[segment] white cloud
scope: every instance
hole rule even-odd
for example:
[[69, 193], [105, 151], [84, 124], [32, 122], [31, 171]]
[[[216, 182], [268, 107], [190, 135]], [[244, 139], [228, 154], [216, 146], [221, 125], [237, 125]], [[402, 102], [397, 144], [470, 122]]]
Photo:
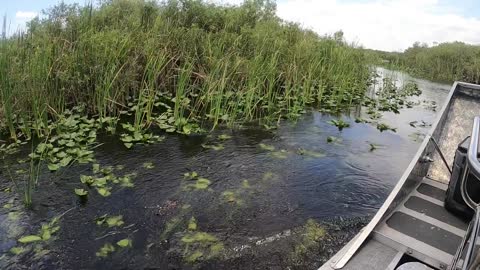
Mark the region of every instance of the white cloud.
[[11, 24], [9, 22], [7, 29], [7, 33], [10, 34], [16, 33], [18, 31], [24, 31], [26, 27], [26, 23], [37, 16], [38, 14], [37, 12], [31, 11], [18, 11], [15, 13], [15, 17]]
[[15, 15], [15, 18], [18, 20], [27, 21], [32, 19], [38, 15], [38, 13], [37, 12], [29, 11], [17, 11]]
[[480, 43], [480, 19], [462, 17], [455, 13], [455, 9], [440, 5], [438, 0], [378, 0], [358, 3], [346, 2], [341, 2], [337, 0], [287, 0], [278, 3], [278, 15], [284, 19], [301, 23], [305, 27], [310, 28], [321, 34], [331, 34], [340, 29], [344, 31], [347, 40], [356, 42], [368, 48], [397, 51], [406, 49], [416, 41], [425, 42], [430, 45], [435, 42], [460, 41], [476, 44]]

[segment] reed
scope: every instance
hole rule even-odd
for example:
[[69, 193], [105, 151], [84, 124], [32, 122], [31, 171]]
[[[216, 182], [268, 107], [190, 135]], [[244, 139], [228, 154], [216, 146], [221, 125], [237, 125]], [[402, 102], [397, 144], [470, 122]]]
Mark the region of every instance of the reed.
[[[47, 11], [42, 18], [32, 19], [24, 33], [17, 33], [0, 41], [0, 129], [10, 137], [15, 138], [20, 134], [27, 136], [46, 136], [48, 123], [69, 108], [82, 104], [86, 105], [85, 114], [101, 118], [116, 117], [128, 107], [135, 106], [133, 127], [139, 130], [149, 127], [161, 111], [156, 105], [158, 100], [172, 107], [175, 125], [181, 130], [188, 122], [195, 122], [212, 129], [220, 124], [234, 125], [238, 123], [272, 121], [285, 117], [296, 117], [308, 106], [344, 108], [356, 103], [367, 88], [370, 72], [364, 53], [353, 46], [330, 37], [322, 37], [297, 25], [280, 20], [275, 14], [275, 3], [268, 0], [248, 0], [238, 6], [223, 6], [197, 0], [171, 0], [163, 2], [136, 0], [100, 1], [98, 6], [88, 5], [84, 6], [60, 4]], [[128, 106], [133, 99], [135, 104]]]

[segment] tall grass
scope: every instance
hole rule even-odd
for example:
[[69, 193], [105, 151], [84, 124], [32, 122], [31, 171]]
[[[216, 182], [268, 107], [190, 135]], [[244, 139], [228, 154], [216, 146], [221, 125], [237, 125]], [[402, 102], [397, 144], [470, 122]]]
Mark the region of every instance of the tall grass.
[[363, 52], [332, 38], [319, 36], [294, 24], [282, 21], [275, 14], [275, 4], [268, 0], [248, 0], [238, 6], [222, 6], [196, 0], [171, 0], [161, 3], [139, 0], [102, 0], [98, 6], [89, 5], [83, 6], [61, 4], [50, 9], [43, 16], [28, 23], [28, 30], [0, 40], [0, 127], [14, 139], [22, 126], [29, 127], [24, 133], [44, 134], [49, 119], [78, 104], [86, 104], [86, 113], [100, 117], [118, 116], [132, 98], [136, 100], [135, 126], [149, 126], [154, 116], [154, 101], [159, 97], [173, 107], [175, 122], [181, 124], [192, 120], [214, 127], [221, 123], [234, 124], [240, 122], [270, 120], [297, 115], [306, 105], [333, 106], [348, 106], [364, 94], [370, 74]]

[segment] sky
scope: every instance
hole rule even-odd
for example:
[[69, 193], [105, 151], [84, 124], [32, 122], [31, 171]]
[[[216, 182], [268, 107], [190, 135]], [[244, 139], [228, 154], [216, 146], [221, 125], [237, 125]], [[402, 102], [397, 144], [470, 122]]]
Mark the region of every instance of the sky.
[[[417, 41], [424, 42], [431, 46], [440, 42], [459, 41], [474, 44], [480, 44], [480, 0], [277, 0], [277, 15], [286, 20], [300, 23], [303, 27], [311, 29], [321, 34], [332, 34], [338, 30], [342, 30], [347, 41], [352, 42], [367, 48], [391, 51], [403, 51]], [[26, 22], [40, 13], [42, 9], [50, 7], [61, 0], [0, 0], [0, 15], [7, 15], [7, 22], [10, 33], [23, 28]], [[212, 1], [237, 4], [242, 0], [209, 0]], [[77, 2], [83, 5], [86, 0], [63, 0], [67, 3]]]

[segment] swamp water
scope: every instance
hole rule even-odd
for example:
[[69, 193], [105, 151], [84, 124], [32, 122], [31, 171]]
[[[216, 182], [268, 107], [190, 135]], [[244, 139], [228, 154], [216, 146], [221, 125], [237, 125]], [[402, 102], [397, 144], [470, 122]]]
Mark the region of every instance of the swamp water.
[[[13, 189], [12, 179], [21, 167], [15, 160], [26, 156], [29, 149], [2, 162], [0, 176], [0, 269], [296, 269], [316, 269], [364, 226], [382, 203], [410, 161], [441, 107], [450, 87], [421, 80], [415, 80], [422, 92], [422, 96], [409, 98], [417, 103], [411, 108], [401, 110], [399, 114], [385, 112], [379, 121], [395, 128], [396, 132], [378, 130], [374, 123], [355, 123], [355, 118], [367, 118], [366, 108], [360, 108], [340, 117], [351, 125], [341, 130], [328, 122], [338, 117], [314, 111], [307, 113], [296, 122], [284, 121], [274, 132], [249, 127], [233, 131], [218, 130], [209, 135], [195, 136], [167, 135], [163, 142], [126, 149], [118, 138], [105, 136], [98, 140], [104, 144], [95, 149], [96, 164], [74, 165], [54, 173], [46, 171], [41, 173], [38, 187], [33, 196], [33, 209], [25, 209], [19, 196]], [[81, 183], [106, 178], [117, 181], [105, 197]], [[90, 193], [82, 199], [74, 193], [74, 189], [85, 189]], [[399, 81], [410, 79], [406, 76], [395, 72]], [[380, 68], [382, 74], [389, 72]]]

